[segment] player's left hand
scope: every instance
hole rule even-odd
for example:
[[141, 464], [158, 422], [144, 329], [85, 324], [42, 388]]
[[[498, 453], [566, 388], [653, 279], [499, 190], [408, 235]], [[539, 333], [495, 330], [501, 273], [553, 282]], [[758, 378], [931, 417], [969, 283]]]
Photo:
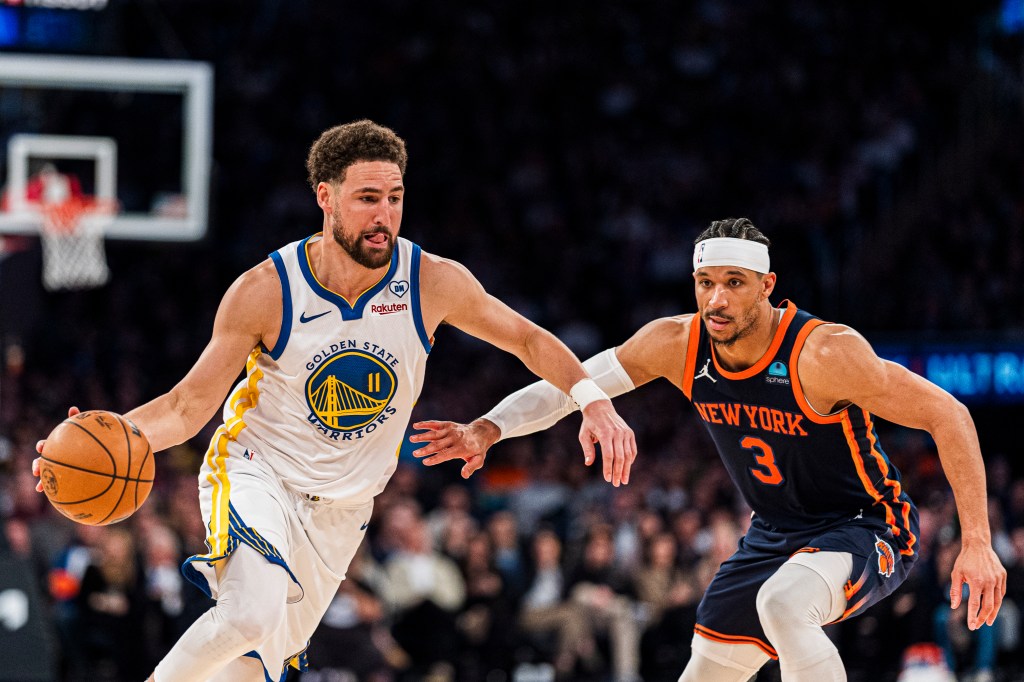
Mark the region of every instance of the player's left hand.
[[467, 479], [476, 471], [484, 466], [487, 450], [500, 438], [500, 431], [497, 426], [488, 420], [480, 418], [467, 425], [448, 421], [422, 421], [413, 424], [413, 428], [422, 431], [411, 436], [409, 441], [428, 444], [412, 452], [413, 456], [421, 459], [426, 466], [433, 466], [454, 459], [461, 459], [466, 462], [461, 471], [462, 478]]
[[950, 599], [951, 609], [958, 609], [962, 599], [962, 586], [966, 583], [969, 589], [967, 609], [967, 624], [970, 630], [977, 630], [984, 624], [993, 625], [1006, 592], [1006, 571], [989, 543], [985, 543], [973, 545], [965, 543], [953, 566]]
[[[38, 441], [36, 445], [36, 451], [40, 456], [34, 459], [32, 463], [32, 475], [40, 479], [42, 459], [42, 455], [45, 444], [45, 439]], [[81, 412], [77, 406], [71, 406], [68, 411], [68, 418], [73, 417]], [[43, 485], [42, 480], [38, 480], [35, 488], [36, 492], [43, 492]]]
[[610, 400], [593, 401], [582, 411], [583, 419], [579, 437], [584, 453], [586, 466], [590, 466], [596, 459], [595, 443], [600, 443], [602, 452], [603, 473], [604, 479], [616, 487], [622, 484], [628, 484], [631, 467], [637, 455], [635, 436], [632, 430], [616, 412]]

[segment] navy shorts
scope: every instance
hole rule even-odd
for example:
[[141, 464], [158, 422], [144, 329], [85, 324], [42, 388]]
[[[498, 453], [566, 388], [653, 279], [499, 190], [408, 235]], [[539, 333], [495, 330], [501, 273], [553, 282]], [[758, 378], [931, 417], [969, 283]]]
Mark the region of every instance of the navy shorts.
[[[868, 607], [889, 595], [904, 581], [918, 556], [916, 546], [900, 551], [900, 544], [883, 521], [865, 518], [846, 520], [835, 526], [798, 533], [771, 530], [755, 516], [737, 551], [721, 565], [698, 607], [696, 633], [714, 641], [753, 644], [773, 658], [778, 658], [762, 628], [756, 609], [756, 597], [762, 584], [796, 553], [820, 551], [849, 552], [853, 558], [853, 570], [844, 587], [848, 605], [839, 621], [861, 614]], [[916, 510], [910, 518], [913, 537], [919, 537]]]

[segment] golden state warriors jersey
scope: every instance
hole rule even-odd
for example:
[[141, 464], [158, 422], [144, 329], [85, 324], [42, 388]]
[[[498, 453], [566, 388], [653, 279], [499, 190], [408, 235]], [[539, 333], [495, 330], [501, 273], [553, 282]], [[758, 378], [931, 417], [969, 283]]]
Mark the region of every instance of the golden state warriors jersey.
[[280, 333], [273, 349], [256, 347], [248, 360], [246, 376], [231, 393], [223, 408], [227, 434], [246, 448], [245, 457], [275, 473], [291, 490], [353, 507], [368, 502], [383, 489], [394, 470], [411, 412], [421, 390], [426, 361], [431, 345], [423, 323], [419, 297], [420, 246], [399, 237], [387, 272], [377, 283], [351, 302], [324, 287], [313, 272], [307, 248], [323, 237], [319, 234], [286, 246], [270, 255], [282, 284], [283, 312]]

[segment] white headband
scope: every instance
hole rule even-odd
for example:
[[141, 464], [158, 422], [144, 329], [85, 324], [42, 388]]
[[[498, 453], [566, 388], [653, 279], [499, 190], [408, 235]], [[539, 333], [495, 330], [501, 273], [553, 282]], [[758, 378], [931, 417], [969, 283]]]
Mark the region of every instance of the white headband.
[[723, 237], [706, 239], [696, 244], [693, 257], [693, 267], [695, 271], [701, 267], [720, 266], [737, 266], [749, 269], [762, 274], [770, 272], [770, 261], [767, 245], [744, 239]]

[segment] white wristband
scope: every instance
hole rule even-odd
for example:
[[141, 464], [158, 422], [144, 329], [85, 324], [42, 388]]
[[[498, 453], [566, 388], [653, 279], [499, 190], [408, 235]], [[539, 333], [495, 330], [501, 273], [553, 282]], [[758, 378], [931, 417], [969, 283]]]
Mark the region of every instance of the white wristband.
[[590, 378], [585, 378], [573, 385], [568, 394], [578, 406], [581, 411], [589, 404], [596, 401], [609, 399], [606, 393]]

